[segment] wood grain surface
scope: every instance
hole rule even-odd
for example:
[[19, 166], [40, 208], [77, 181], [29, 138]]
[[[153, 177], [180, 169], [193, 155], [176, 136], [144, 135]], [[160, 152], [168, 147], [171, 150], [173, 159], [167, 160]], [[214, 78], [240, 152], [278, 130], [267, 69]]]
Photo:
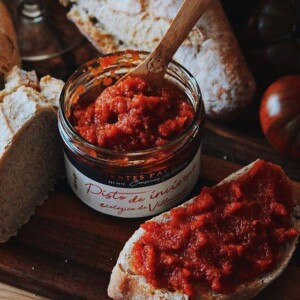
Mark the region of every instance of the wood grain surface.
[[[52, 299], [108, 299], [107, 288], [111, 271], [125, 242], [145, 219], [120, 219], [100, 214], [83, 204], [72, 192], [65, 181], [61, 181], [42, 206], [38, 208], [28, 224], [19, 231], [18, 235], [5, 244], [0, 245], [0, 281], [5, 282], [12, 286], [0, 285], [0, 299], [44, 299], [36, 298], [41, 296]], [[281, 277], [263, 291], [256, 299], [282, 299], [289, 300], [300, 299], [300, 255], [298, 247], [289, 266]], [[211, 185], [221, 180], [231, 173], [240, 168], [240, 166], [227, 161], [203, 155], [202, 160], [202, 170], [201, 177], [193, 194], [197, 194], [203, 185]], [[299, 198], [300, 192], [299, 182], [295, 182], [294, 187]], [[23, 291], [28, 289], [31, 293]]]
[[33, 293], [22, 290], [6, 284], [0, 283], [0, 300], [29, 300], [33, 299], [37, 300], [41, 300], [48, 299], [43, 297], [42, 297]]
[[[61, 181], [42, 206], [38, 208], [28, 224], [19, 231], [18, 235], [5, 244], [0, 245], [0, 282], [6, 282], [0, 284], [0, 300], [47, 299], [108, 299], [106, 292], [111, 271], [125, 242], [145, 219], [127, 220], [119, 219], [103, 215], [94, 211], [82, 203], [70, 190], [65, 181]], [[229, 124], [219, 124], [207, 121], [203, 146], [203, 150], [211, 156], [203, 155], [201, 178], [194, 191], [192, 196], [198, 193], [203, 185], [212, 185], [236, 170], [259, 157], [275, 162], [283, 166], [288, 175], [299, 182], [294, 182], [296, 198], [300, 201], [300, 169], [298, 164], [280, 157], [267, 143], [260, 132], [259, 123], [256, 117], [256, 105], [241, 118]], [[23, 62], [23, 68], [29, 70], [35, 69], [40, 77], [49, 74], [58, 78], [67, 79], [79, 65], [99, 54], [88, 42], [79, 47], [70, 53], [43, 62]], [[290, 263], [285, 272], [256, 298], [262, 300], [293, 300], [300, 299], [300, 247], [298, 246]], [[243, 6], [243, 10], [250, 14], [245, 8], [249, 6], [243, 2], [256, 3], [260, 1], [243, 1], [240, 5], [233, 1], [222, 0], [222, 3], [231, 2], [238, 22], [233, 23], [235, 29], [244, 33], [240, 20], [240, 14], [236, 13], [238, 6]], [[57, 5], [50, 9], [58, 16], [57, 11], [62, 8], [57, 1], [47, 0], [47, 5]], [[13, 15], [18, 1], [3, 0], [11, 10]], [[234, 164], [221, 158], [240, 163]]]

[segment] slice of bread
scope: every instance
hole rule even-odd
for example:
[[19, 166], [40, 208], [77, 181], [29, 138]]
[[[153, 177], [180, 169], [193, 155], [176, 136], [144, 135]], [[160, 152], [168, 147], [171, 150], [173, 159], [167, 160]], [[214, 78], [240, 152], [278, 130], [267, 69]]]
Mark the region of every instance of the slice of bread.
[[61, 146], [57, 126], [56, 107], [63, 82], [55, 79], [45, 78], [40, 85], [34, 72], [27, 73], [16, 67], [7, 75], [6, 89], [1, 92], [0, 101], [0, 242], [6, 242], [25, 223], [29, 220], [37, 205], [41, 204], [62, 172], [63, 163]]
[[[174, 59], [187, 68], [196, 78], [200, 86], [207, 113], [212, 117], [218, 119], [232, 119], [236, 117], [247, 107], [254, 97], [255, 89], [255, 82], [246, 64], [238, 44], [231, 29], [221, 5], [218, 0], [212, 0], [210, 6], [200, 19], [185, 41], [175, 54]], [[70, 5], [68, 16], [99, 51], [106, 53], [130, 48], [140, 50], [152, 51], [165, 33], [181, 4], [183, 0], [129, 0], [123, 1], [101, 0], [59, 0], [65, 5]]]
[[29, 72], [22, 70], [17, 66], [14, 66], [5, 76], [5, 87], [0, 93], [0, 102], [2, 102], [5, 97], [20, 89], [26, 90], [37, 98], [39, 99], [40, 104], [50, 104], [57, 109], [59, 105], [59, 97], [64, 84], [63, 81], [52, 77], [48, 75], [43, 77], [39, 81], [35, 72], [36, 71], [29, 71]]
[[[108, 289], [108, 295], [114, 299], [129, 299], [133, 300], [154, 299], [158, 300], [163, 299], [177, 300], [190, 299], [190, 297], [179, 291], [171, 291], [167, 289], [155, 289], [152, 285], [148, 283], [145, 277], [138, 274], [133, 265], [133, 259], [132, 250], [135, 243], [146, 232], [141, 226], [128, 241], [121, 252], [112, 273]], [[287, 265], [296, 247], [298, 236], [291, 241], [281, 250], [281, 254], [278, 262], [273, 270], [260, 276], [253, 281], [242, 284], [238, 288], [234, 293], [228, 294], [223, 294], [217, 293], [202, 286], [197, 286], [195, 299], [249, 299], [253, 297], [280, 275]], [[254, 162], [235, 173], [231, 175], [218, 184], [218, 186], [228, 183], [232, 183], [251, 169], [255, 162]], [[168, 222], [170, 216], [170, 212], [166, 212], [150, 220], [157, 222]], [[291, 224], [300, 231], [300, 223], [291, 215]], [[196, 197], [181, 205], [185, 207], [194, 202]], [[287, 178], [282, 171], [283, 176], [288, 180]]]

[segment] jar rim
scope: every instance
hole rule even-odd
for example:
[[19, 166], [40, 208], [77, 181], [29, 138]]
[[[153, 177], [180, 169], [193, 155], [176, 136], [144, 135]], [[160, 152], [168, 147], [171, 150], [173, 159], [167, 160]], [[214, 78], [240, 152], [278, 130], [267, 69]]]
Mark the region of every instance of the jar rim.
[[81, 144], [97, 153], [101, 153], [104, 155], [112, 155], [116, 157], [124, 157], [125, 155], [131, 157], [135, 157], [141, 155], [150, 154], [154, 153], [158, 151], [163, 151], [174, 145], [184, 139], [187, 133], [193, 129], [198, 121], [199, 115], [201, 118], [200, 122], [203, 122], [204, 117], [205, 113], [204, 104], [202, 98], [202, 94], [198, 83], [194, 76], [183, 66], [177, 62], [173, 60], [171, 60], [167, 68], [168, 70], [170, 65], [173, 65], [181, 70], [191, 80], [192, 84], [196, 89], [197, 99], [198, 100], [195, 109], [195, 113], [192, 120], [188, 126], [175, 138], [168, 141], [161, 146], [153, 147], [141, 150], [127, 151], [115, 150], [98, 146], [89, 142], [80, 136], [74, 128], [70, 122], [68, 117], [66, 116], [64, 103], [65, 99], [65, 94], [67, 89], [78, 75], [86, 71], [89, 66], [106, 57], [120, 56], [120, 58], [126, 54], [130, 54], [135, 53], [143, 55], [148, 55], [151, 53], [147, 51], [128, 50], [113, 52], [96, 57], [88, 61], [82, 65], [69, 77], [64, 86], [61, 93], [59, 103], [59, 113], [62, 117], [67, 127]]

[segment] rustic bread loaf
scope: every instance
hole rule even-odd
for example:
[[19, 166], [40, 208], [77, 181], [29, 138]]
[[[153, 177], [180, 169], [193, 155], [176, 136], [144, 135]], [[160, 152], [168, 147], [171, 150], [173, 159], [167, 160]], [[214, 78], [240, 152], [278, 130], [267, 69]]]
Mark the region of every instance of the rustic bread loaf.
[[[140, 227], [127, 242], [120, 254], [116, 264], [113, 269], [108, 289], [108, 294], [112, 299], [123, 300], [127, 299], [134, 300], [145, 300], [147, 299], [158, 300], [162, 299], [167, 300], [186, 300], [191, 298], [180, 291], [171, 291], [167, 289], [156, 289], [150, 284], [146, 280], [144, 276], [138, 275], [133, 266], [133, 261], [132, 249], [135, 243], [145, 233], [144, 229]], [[239, 299], [239, 300], [252, 298], [280, 275], [286, 267], [294, 252], [299, 234], [300, 226], [300, 222], [291, 215], [291, 222], [298, 230], [298, 236], [291, 241], [285, 248], [281, 250], [281, 255], [278, 262], [273, 270], [267, 273], [253, 281], [240, 285], [236, 292], [229, 294], [220, 294], [199, 286], [196, 291], [196, 295], [195, 299], [213, 299], [220, 300]], [[255, 162], [234, 173], [218, 184], [219, 185], [230, 182], [233, 182], [251, 169]], [[157, 222], [167, 222], [170, 216], [170, 212], [166, 212], [150, 220]], [[184, 207], [194, 202], [194, 198], [180, 206]], [[289, 180], [282, 172], [283, 176], [289, 181]]]
[[[186, 40], [176, 53], [174, 59], [185, 66], [196, 78], [200, 86], [205, 104], [206, 112], [212, 117], [218, 119], [231, 119], [236, 117], [247, 107], [254, 97], [255, 85], [253, 78], [249, 71], [223, 10], [218, 0], [212, 0], [210, 7], [203, 15]], [[60, 0], [65, 5], [70, 4], [71, 7], [68, 16], [100, 52], [107, 53], [128, 48], [151, 51], [165, 33], [183, 0], [128, 0], [124, 1], [100, 0]]]
[[[27, 73], [16, 67], [6, 76], [6, 89], [1, 92], [0, 99], [0, 242], [6, 242], [25, 223], [29, 220], [37, 205], [41, 204], [53, 186], [62, 171], [62, 153], [57, 127], [57, 121], [55, 105], [57, 105], [59, 94], [64, 82], [46, 77], [40, 85], [34, 72]], [[50, 94], [51, 89], [55, 92]]]
[[14, 65], [19, 65], [20, 63], [19, 50], [18, 50], [16, 33], [15, 33], [10, 15], [1, 0], [0, 1], [0, 81], [4, 74], [8, 72]]

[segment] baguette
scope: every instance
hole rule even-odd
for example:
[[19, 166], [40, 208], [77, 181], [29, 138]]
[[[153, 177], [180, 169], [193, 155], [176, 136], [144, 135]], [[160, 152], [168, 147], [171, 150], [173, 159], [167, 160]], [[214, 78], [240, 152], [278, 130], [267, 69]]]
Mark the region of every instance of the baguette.
[[0, 83], [2, 80], [4, 75], [15, 65], [20, 65], [20, 59], [18, 47], [16, 34], [14, 29], [10, 15], [1, 0], [0, 1]]
[[[114, 299], [129, 299], [134, 300], [153, 299], [170, 299], [177, 300], [190, 299], [189, 296], [180, 291], [171, 291], [170, 289], [156, 288], [147, 282], [146, 278], [138, 273], [134, 268], [132, 250], [135, 243], [144, 235], [145, 231], [141, 226], [127, 242], [120, 254], [116, 264], [113, 269], [108, 289], [108, 295]], [[298, 229], [298, 235], [281, 249], [281, 254], [278, 259], [274, 269], [258, 277], [253, 281], [241, 284], [235, 291], [229, 294], [224, 294], [218, 293], [206, 287], [196, 286], [196, 294], [195, 299], [250, 299], [256, 295], [281, 274], [287, 265], [296, 247], [300, 226], [299, 222], [291, 215], [291, 224]], [[221, 186], [227, 183], [234, 184], [235, 180], [239, 178], [244, 174], [248, 173], [257, 161], [256, 161], [228, 177], [216, 186]], [[166, 212], [150, 220], [160, 223], [167, 222], [170, 218], [170, 212]], [[181, 205], [181, 207], [186, 207], [193, 203], [197, 197], [196, 197]], [[289, 180], [281, 170], [283, 180]]]
[[[240, 115], [253, 99], [255, 91], [255, 83], [248, 69], [221, 5], [218, 0], [212, 0], [211, 5], [201, 18], [173, 58], [186, 67], [196, 78], [200, 86], [207, 114], [213, 118], [227, 120], [232, 119]], [[124, 1], [84, 0], [60, 0], [65, 5], [70, 5], [69, 17], [100, 52], [107, 53], [129, 48], [134, 49], [152, 51], [168, 28], [183, 0], [128, 0]]]
[[[0, 242], [4, 242], [17, 233], [18, 229], [29, 220], [37, 205], [41, 204], [62, 172], [63, 162], [61, 145], [57, 128], [56, 106], [58, 102], [58, 97], [63, 85], [61, 80], [46, 78], [39, 83], [34, 72], [26, 72], [14, 67], [6, 76], [6, 87], [0, 94]], [[50, 90], [56, 90], [50, 95]]]

